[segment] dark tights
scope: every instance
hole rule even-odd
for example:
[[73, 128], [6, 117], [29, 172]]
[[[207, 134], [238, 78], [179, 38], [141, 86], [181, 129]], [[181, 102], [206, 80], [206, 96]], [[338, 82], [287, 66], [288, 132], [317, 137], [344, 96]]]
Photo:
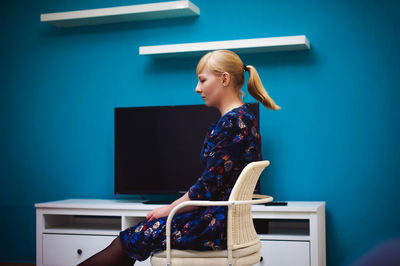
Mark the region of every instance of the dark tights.
[[121, 245], [119, 235], [110, 245], [98, 253], [89, 258], [80, 264], [78, 266], [95, 266], [93, 265], [99, 266], [103, 265], [110, 266], [121, 266], [125, 265], [130, 266], [134, 264], [135, 260], [131, 258], [126, 254], [122, 248], [122, 243]]

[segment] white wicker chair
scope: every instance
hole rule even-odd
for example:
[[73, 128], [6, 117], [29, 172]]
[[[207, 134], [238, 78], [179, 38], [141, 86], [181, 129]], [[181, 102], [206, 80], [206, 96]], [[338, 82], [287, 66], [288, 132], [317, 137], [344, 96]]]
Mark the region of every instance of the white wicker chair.
[[[173, 208], [168, 217], [166, 227], [166, 250], [154, 254], [151, 258], [151, 262], [153, 266], [188, 266], [241, 265], [253, 265], [259, 262], [261, 257], [259, 252], [261, 247], [260, 241], [253, 224], [251, 206], [253, 204], [267, 203], [273, 200], [271, 196], [257, 195], [252, 194], [257, 182], [262, 172], [270, 163], [267, 159], [266, 161], [251, 162], [244, 168], [237, 180], [233, 188], [228, 201], [212, 201], [194, 200], [183, 202]], [[186, 206], [228, 206], [227, 229], [227, 250], [206, 251], [184, 250], [171, 250], [171, 221], [178, 209]], [[251, 198], [259, 198], [254, 200]]]

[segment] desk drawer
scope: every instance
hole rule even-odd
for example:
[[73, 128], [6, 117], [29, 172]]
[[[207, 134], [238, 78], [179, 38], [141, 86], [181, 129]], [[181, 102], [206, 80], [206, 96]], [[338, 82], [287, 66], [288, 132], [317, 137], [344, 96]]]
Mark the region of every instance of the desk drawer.
[[43, 234], [43, 265], [59, 266], [76, 265], [108, 246], [117, 236], [103, 236], [81, 235], [73, 235], [51, 234]]
[[292, 265], [301, 266], [310, 266], [310, 243], [307, 241], [271, 241], [261, 240], [262, 247], [260, 252], [262, 257], [263, 257], [263, 261], [256, 265], [269, 266], [294, 266]]

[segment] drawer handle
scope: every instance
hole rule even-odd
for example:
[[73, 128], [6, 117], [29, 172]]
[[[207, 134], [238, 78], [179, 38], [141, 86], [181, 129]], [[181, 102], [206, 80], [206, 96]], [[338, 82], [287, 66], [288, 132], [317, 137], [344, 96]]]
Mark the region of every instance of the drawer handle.
[[80, 249], [78, 249], [77, 252], [80, 256], [82, 254], [82, 250]]

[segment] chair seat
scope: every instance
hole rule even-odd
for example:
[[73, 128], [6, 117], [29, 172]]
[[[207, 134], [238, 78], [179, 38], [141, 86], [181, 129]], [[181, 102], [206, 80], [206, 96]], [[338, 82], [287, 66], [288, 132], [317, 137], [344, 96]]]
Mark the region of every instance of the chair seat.
[[[227, 250], [204, 251], [190, 250], [181, 250], [171, 249], [171, 266], [195, 266], [228, 265], [228, 259]], [[243, 248], [237, 249], [232, 251], [233, 265], [253, 265], [259, 262], [261, 257], [259, 252], [261, 247], [261, 243], [257, 242], [256, 244]], [[166, 266], [166, 251], [161, 251], [154, 254], [151, 258], [151, 264], [154, 266]]]

